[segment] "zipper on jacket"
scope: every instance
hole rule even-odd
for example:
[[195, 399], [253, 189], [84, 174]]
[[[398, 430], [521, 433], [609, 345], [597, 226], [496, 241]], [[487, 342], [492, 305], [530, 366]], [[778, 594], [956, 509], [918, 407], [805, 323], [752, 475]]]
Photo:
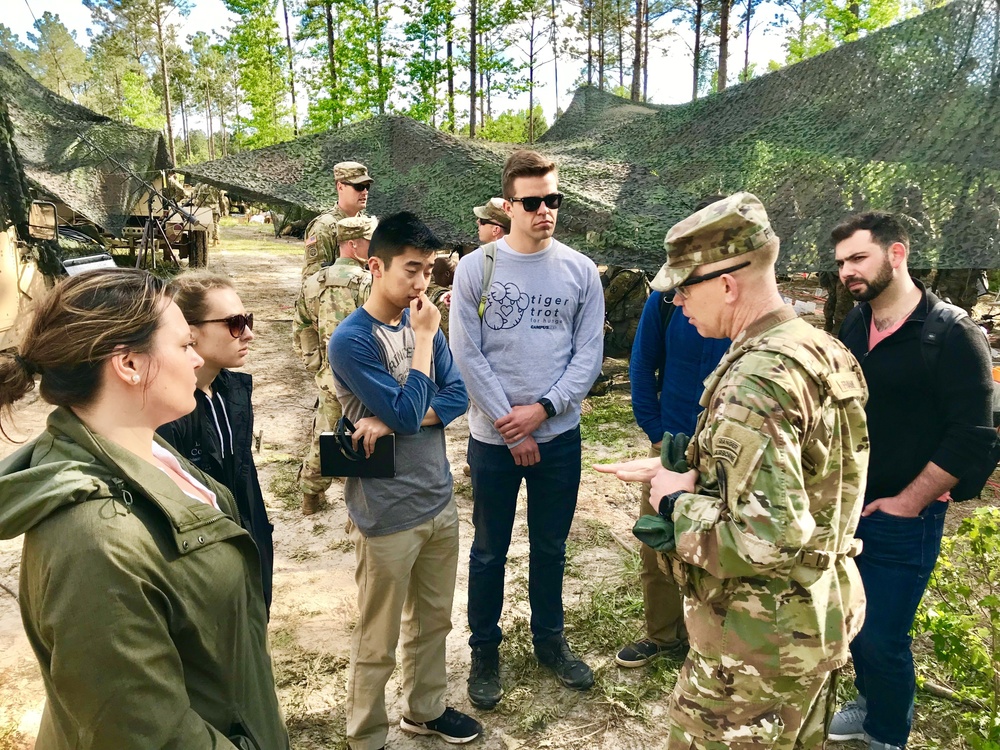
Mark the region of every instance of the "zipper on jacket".
[[116, 490], [121, 494], [121, 500], [126, 509], [126, 513], [130, 514], [133, 503], [133, 498], [124, 481], [117, 477], [111, 478], [111, 483]]

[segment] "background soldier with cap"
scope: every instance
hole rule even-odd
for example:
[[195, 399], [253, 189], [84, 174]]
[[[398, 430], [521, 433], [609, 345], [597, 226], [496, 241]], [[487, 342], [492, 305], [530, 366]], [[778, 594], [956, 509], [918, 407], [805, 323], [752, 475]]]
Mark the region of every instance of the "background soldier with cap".
[[357, 162], [349, 161], [337, 163], [334, 167], [334, 174], [338, 195], [338, 202], [334, 207], [319, 215], [310, 222], [305, 231], [305, 255], [302, 276], [303, 280], [320, 269], [324, 263], [332, 263], [338, 256], [337, 222], [342, 219], [362, 215], [366, 207], [370, 188], [373, 182], [366, 166]]
[[499, 240], [510, 232], [511, 222], [503, 207], [503, 198], [492, 198], [482, 206], [473, 207], [473, 211], [478, 221], [478, 239], [481, 244], [485, 244]]
[[683, 464], [669, 471], [655, 458], [597, 467], [627, 481], [652, 481], [652, 504], [667, 523], [670, 570], [686, 596], [685, 613], [691, 648], [671, 698], [668, 750], [722, 750], [732, 748], [818, 748], [824, 745], [826, 721], [836, 697], [830, 674], [846, 662], [849, 642], [863, 622], [864, 594], [852, 556], [868, 459], [864, 403], [868, 393], [858, 363], [843, 345], [799, 319], [778, 293], [774, 270], [779, 245], [759, 199], [748, 193], [740, 193], [702, 209], [673, 227], [666, 237], [668, 260], [652, 284], [657, 291], [677, 290], [675, 301], [703, 336], [733, 338], [732, 347], [707, 382], [701, 404], [705, 406]]
[[332, 373], [327, 358], [327, 343], [336, 326], [367, 300], [371, 286], [371, 276], [367, 269], [368, 249], [377, 221], [374, 217], [359, 216], [338, 220], [336, 227], [340, 257], [331, 265], [324, 267], [306, 279], [296, 305], [293, 338], [294, 345], [308, 371], [314, 373], [319, 395], [313, 423], [310, 447], [299, 472], [299, 482], [303, 495], [302, 514], [309, 515], [322, 508], [324, 494], [332, 482], [331, 477], [323, 477], [320, 472], [319, 437], [321, 432], [333, 430], [342, 412], [335, 390]]

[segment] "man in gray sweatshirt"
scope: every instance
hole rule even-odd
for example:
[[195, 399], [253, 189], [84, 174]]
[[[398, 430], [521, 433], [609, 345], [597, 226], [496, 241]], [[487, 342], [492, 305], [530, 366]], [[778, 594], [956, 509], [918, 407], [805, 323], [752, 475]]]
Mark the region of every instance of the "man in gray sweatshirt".
[[[536, 657], [568, 687], [585, 691], [594, 683], [591, 669], [571, 651], [565, 640], [562, 595], [565, 546], [577, 502], [581, 468], [580, 405], [599, 373], [603, 357], [604, 296], [595, 263], [553, 238], [560, 201], [556, 164], [534, 151], [515, 151], [505, 164], [502, 183], [505, 210], [512, 220], [509, 235], [462, 258], [457, 269], [452, 294], [451, 347], [471, 399], [468, 458], [473, 489], [475, 534], [470, 557], [468, 618], [471, 632], [472, 663], [468, 697], [477, 708], [492, 709], [502, 697], [498, 655], [506, 557], [509, 548], [520, 485], [527, 483], [527, 517], [530, 548], [529, 589], [533, 643]], [[492, 278], [484, 278], [484, 260], [489, 277], [488, 253], [496, 258]]]

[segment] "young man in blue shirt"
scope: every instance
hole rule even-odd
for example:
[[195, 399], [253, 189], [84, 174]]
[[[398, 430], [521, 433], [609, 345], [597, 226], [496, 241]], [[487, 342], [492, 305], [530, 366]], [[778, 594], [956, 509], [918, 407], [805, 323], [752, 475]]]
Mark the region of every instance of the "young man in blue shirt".
[[483, 727], [473, 719], [445, 705], [446, 677], [445, 641], [450, 629], [458, 553], [458, 519], [443, 427], [467, 410], [468, 396], [439, 326], [440, 313], [425, 295], [440, 242], [415, 215], [405, 212], [386, 217], [373, 234], [369, 251], [372, 286], [370, 298], [339, 325], [329, 341], [329, 357], [343, 414], [355, 424], [354, 443], [370, 455], [379, 436], [396, 433], [394, 478], [347, 478], [344, 493], [350, 520], [350, 535], [356, 549], [359, 620], [352, 637], [347, 706], [347, 737], [350, 750], [377, 750], [385, 745], [388, 727], [384, 688], [395, 666], [395, 649], [401, 632], [404, 712], [399, 727], [409, 733], [440, 736], [450, 743], [465, 743], [480, 735]]

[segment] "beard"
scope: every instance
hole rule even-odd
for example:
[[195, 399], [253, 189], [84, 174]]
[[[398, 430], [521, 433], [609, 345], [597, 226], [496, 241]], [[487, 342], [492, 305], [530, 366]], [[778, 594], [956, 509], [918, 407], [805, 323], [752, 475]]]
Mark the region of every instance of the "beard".
[[[853, 298], [860, 302], [869, 302], [879, 296], [891, 283], [893, 276], [891, 264], [887, 257], [873, 279], [869, 280], [856, 276], [849, 278], [844, 282]], [[863, 282], [864, 286], [856, 290], [850, 289], [848, 285], [857, 281]]]

